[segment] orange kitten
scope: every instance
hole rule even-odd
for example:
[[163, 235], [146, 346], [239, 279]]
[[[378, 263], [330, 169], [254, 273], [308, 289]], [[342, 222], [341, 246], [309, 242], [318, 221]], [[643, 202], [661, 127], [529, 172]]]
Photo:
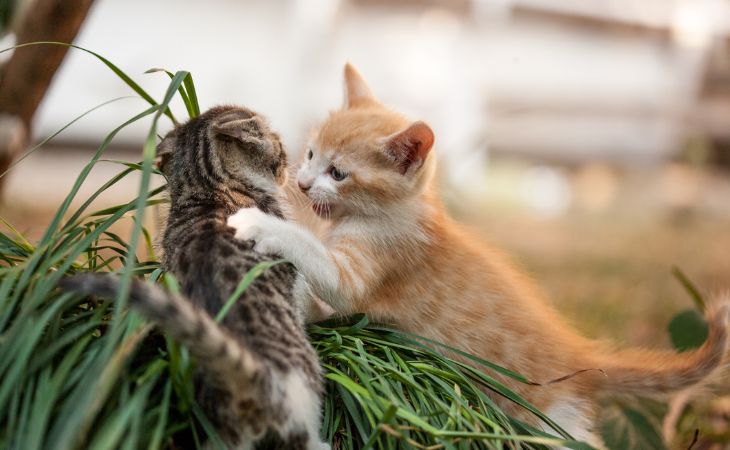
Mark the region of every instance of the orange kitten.
[[[353, 66], [345, 66], [347, 100], [343, 108], [332, 113], [316, 132], [307, 150], [296, 181], [312, 202], [314, 211], [330, 223], [322, 241], [302, 227], [262, 214], [258, 209], [242, 210], [228, 220], [240, 239], [255, 239], [257, 251], [280, 253], [297, 266], [315, 294], [342, 314], [365, 312], [372, 320], [392, 324], [399, 328], [453, 346], [516, 371], [535, 382], [542, 383], [585, 369], [597, 369], [548, 386], [533, 386], [499, 378], [577, 438], [601, 445], [593, 431], [595, 400], [600, 393], [666, 393], [701, 381], [721, 364], [727, 346], [730, 303], [719, 303], [707, 314], [712, 328], [707, 343], [697, 351], [682, 353], [640, 350], [616, 351], [578, 335], [505, 258], [447, 215], [432, 181], [436, 159], [433, 154], [434, 134], [424, 122], [412, 122], [378, 102]], [[535, 418], [496, 395], [495, 400], [511, 413], [534, 424]]]

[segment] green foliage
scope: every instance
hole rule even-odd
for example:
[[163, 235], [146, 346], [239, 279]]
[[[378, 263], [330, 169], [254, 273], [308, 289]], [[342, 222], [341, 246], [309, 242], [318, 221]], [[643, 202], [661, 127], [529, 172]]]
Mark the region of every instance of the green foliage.
[[[632, 449], [641, 450], [645, 449], [660, 450], [666, 448], [661, 436], [661, 426], [666, 410], [665, 405], [648, 399], [614, 399], [603, 403], [600, 417], [602, 438], [609, 449]], [[675, 277], [684, 288], [695, 304], [695, 308], [682, 311], [673, 318], [668, 327], [669, 335], [673, 345], [678, 351], [685, 351], [700, 347], [708, 337], [709, 327], [702, 314], [705, 308], [705, 302], [698, 290], [688, 277], [678, 268], [674, 267], [672, 272]]]
[[[560, 444], [558, 440], [505, 415], [483, 391], [484, 386], [529, 409], [530, 405], [490, 375], [488, 370], [481, 371], [441, 355], [412, 336], [393, 330], [371, 325], [363, 315], [344, 322], [332, 321], [311, 326], [310, 333], [330, 381], [324, 407], [324, 430], [326, 439], [345, 448], [372, 448], [404, 449], [429, 447], [463, 449], [533, 448], [537, 445], [566, 445], [572, 448], [589, 448], [583, 444], [566, 442]], [[499, 374], [520, 378], [515, 374], [497, 367]], [[538, 410], [535, 414], [550, 423]]]
[[666, 448], [661, 435], [661, 423], [666, 409], [663, 404], [645, 399], [614, 399], [603, 403], [600, 416], [601, 428], [601, 435], [608, 449], [662, 450]]
[[669, 324], [668, 329], [673, 346], [680, 351], [684, 351], [694, 349], [699, 347], [704, 343], [708, 336], [709, 332], [709, 327], [707, 322], [699, 311], [695, 309], [688, 309], [680, 313], [673, 318]]
[[[218, 437], [194, 399], [193, 362], [187, 351], [124, 307], [130, 277], [141, 277], [176, 290], [174, 278], [164, 275], [153, 255], [145, 260], [136, 254], [138, 242], [146, 243], [147, 254], [152, 255], [150, 233], [141, 226], [147, 208], [162, 203], [161, 188], [150, 190], [158, 122], [164, 116], [176, 121], [168, 105], [176, 93], [182, 98], [189, 116], [196, 116], [200, 111], [191, 75], [187, 72], [167, 73], [171, 80], [162, 101], [158, 103], [127, 75], [102, 56], [80, 48], [101, 61], [151, 106], [110, 132], [81, 173], [40, 240], [33, 245], [6, 223], [7, 231], [0, 234], [0, 448], [31, 450], [200, 448], [203, 441], [210, 440], [215, 448], [223, 448]], [[554, 436], [530, 427], [504, 414], [483, 391], [503, 396], [550, 424], [550, 420], [496, 379], [495, 373], [523, 382], [521, 376], [465, 354], [480, 370], [449, 358], [411, 336], [369, 324], [363, 316], [348, 321], [319, 324], [310, 328], [312, 339], [322, 359], [327, 381], [323, 435], [341, 449], [380, 448], [416, 448], [433, 445], [447, 449], [536, 448], [556, 445], [588, 449], [584, 444], [573, 441], [555, 425]], [[119, 162], [123, 169], [73, 211], [69, 208], [85, 179], [120, 130], [141, 119], [151, 120], [140, 163]], [[123, 287], [115, 300], [99, 300], [60, 292], [55, 287], [61, 276], [84, 272], [116, 271], [122, 275]], [[122, 205], [91, 212], [87, 210], [98, 196], [134, 171], [142, 173], [138, 195]], [[116, 222], [133, 219], [130, 237], [127, 241], [109, 230]], [[256, 275], [256, 270], [242, 278], [241, 292]], [[57, 43], [37, 43], [28, 45], [68, 45]]]
[[674, 266], [672, 273], [678, 281], [685, 289], [695, 303], [695, 308], [685, 310], [676, 315], [671, 321], [668, 327], [669, 334], [674, 348], [680, 351], [684, 351], [700, 347], [704, 343], [708, 336], [709, 332], [709, 326], [703, 315], [706, 305], [699, 291], [687, 276], [678, 268]]

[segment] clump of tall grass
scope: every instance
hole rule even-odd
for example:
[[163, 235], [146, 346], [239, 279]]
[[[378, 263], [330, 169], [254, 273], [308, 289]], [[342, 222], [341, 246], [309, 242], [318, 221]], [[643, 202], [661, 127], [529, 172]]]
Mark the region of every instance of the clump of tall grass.
[[[158, 125], [163, 116], [176, 121], [168, 103], [179, 94], [191, 118], [200, 112], [192, 76], [184, 71], [169, 73], [170, 85], [159, 103], [126, 74], [100, 55], [90, 52], [151, 105], [110, 132], [82, 171], [38, 243], [31, 243], [7, 223], [0, 237], [0, 448], [28, 450], [201, 448], [208, 439], [218, 449], [221, 443], [193, 397], [192, 362], [186, 351], [124, 306], [130, 278], [141, 277], [152, 283], [169, 281], [153, 256], [138, 257], [138, 244], [145, 243], [148, 255], [154, 255], [150, 234], [143, 226], [143, 218], [149, 208], [163, 202], [163, 188], [150, 189]], [[472, 357], [473, 365], [466, 365], [444, 356], [436, 346], [426, 346], [413, 336], [369, 323], [364, 316], [312, 325], [309, 333], [322, 361], [327, 382], [322, 435], [335, 449], [402, 448], [463, 449], [539, 448], [558, 445], [573, 448], [590, 448], [575, 441], [550, 420], [494, 377], [495, 373], [526, 383], [519, 375]], [[70, 206], [80, 187], [120, 130], [139, 120], [150, 120], [149, 131], [139, 163], [123, 163], [118, 175], [110, 179], [73, 211]], [[117, 271], [124, 282], [117, 298], [107, 301], [60, 292], [55, 286], [62, 277], [77, 272]], [[141, 173], [139, 191], [123, 204], [97, 211], [88, 209], [99, 195], [135, 171]], [[533, 428], [505, 414], [484, 391], [507, 398], [543, 420], [552, 430], [548, 433]], [[124, 239], [109, 230], [116, 222], [133, 218], [130, 236]]]

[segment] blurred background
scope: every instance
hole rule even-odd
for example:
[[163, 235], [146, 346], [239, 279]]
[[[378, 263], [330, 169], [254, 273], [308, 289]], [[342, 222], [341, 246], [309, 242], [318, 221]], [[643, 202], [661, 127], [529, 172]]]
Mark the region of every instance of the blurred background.
[[[585, 334], [626, 344], [668, 346], [666, 324], [677, 311], [691, 306], [690, 298], [671, 273], [678, 266], [704, 292], [730, 291], [730, 0], [221, 0], [202, 2], [190, 0], [86, 0], [75, 42], [108, 58], [160, 99], [169, 79], [162, 73], [143, 74], [150, 67], [192, 71], [203, 109], [219, 103], [242, 103], [268, 115], [296, 161], [310, 129], [342, 102], [342, 67], [347, 60], [358, 67], [382, 102], [432, 125], [436, 133], [444, 197], [455, 215], [478, 229], [532, 275], [552, 300]], [[126, 98], [104, 106], [78, 121], [3, 177], [1, 215], [33, 238], [39, 235], [88, 158], [112, 129], [147, 107], [142, 100]], [[58, 130], [85, 111], [107, 100], [134, 94], [108, 69], [87, 53], [70, 50], [33, 117], [26, 148]], [[108, 159], [138, 160], [147, 125], [145, 121], [122, 132], [114, 141]], [[121, 168], [107, 162], [98, 167], [82, 194], [91, 192]], [[133, 179], [100, 200], [112, 205], [128, 199], [138, 186]], [[15, 16], [36, 14], [32, 1], [11, 2]], [[10, 47], [17, 39], [9, 19], [2, 47]], [[51, 27], [60, 27], [54, 10], [48, 16]], [[172, 109], [182, 118], [185, 110], [179, 102]], [[0, 63], [9, 61], [14, 52], [6, 52]]]

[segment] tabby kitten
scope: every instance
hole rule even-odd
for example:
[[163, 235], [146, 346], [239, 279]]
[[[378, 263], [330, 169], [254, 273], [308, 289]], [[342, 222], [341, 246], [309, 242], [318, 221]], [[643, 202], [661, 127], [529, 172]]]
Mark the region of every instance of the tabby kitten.
[[[188, 347], [198, 362], [200, 383], [196, 393], [199, 401], [229, 448], [328, 450], [328, 445], [319, 441], [320, 409], [323, 386], [317, 357], [305, 333], [295, 298], [296, 270], [291, 264], [277, 264], [259, 275], [230, 310], [220, 325], [211, 318], [219, 312], [246, 272], [259, 263], [276, 260], [279, 256], [272, 254], [261, 255], [252, 250], [252, 243], [235, 239], [233, 229], [226, 225], [226, 217], [241, 208], [253, 208], [282, 220], [284, 216], [280, 199], [280, 189], [286, 179], [286, 156], [278, 136], [271, 131], [263, 118], [250, 110], [238, 107], [216, 107], [170, 132], [158, 147], [160, 167], [167, 177], [171, 204], [163, 241], [164, 267], [181, 282], [181, 296], [170, 294], [151, 284], [134, 281], [129, 303]], [[111, 276], [86, 275], [68, 279], [64, 284], [67, 289], [108, 296], [113, 295], [118, 287], [118, 279]]]
[[[727, 300], [708, 309], [710, 332], [707, 342], [700, 349], [679, 354], [666, 351], [632, 350], [618, 351], [583, 337], [563, 321], [523, 274], [512, 267], [502, 255], [449, 216], [438, 197], [433, 177], [436, 162], [432, 150], [435, 138], [430, 126], [422, 122], [412, 122], [381, 104], [352, 65], [345, 66], [346, 96], [345, 107], [333, 112], [314, 133], [298, 175], [298, 184], [310, 201], [314, 212], [328, 220], [329, 227], [321, 241], [306, 229], [252, 209], [245, 209], [228, 219], [240, 239], [255, 239], [259, 251], [280, 253], [300, 270], [318, 296], [340, 313], [363, 312], [375, 320], [452, 346], [519, 372], [540, 386], [524, 384], [495, 375], [577, 438], [599, 445], [593, 430], [597, 397], [602, 393], [668, 393], [699, 382], [721, 365], [727, 348], [729, 307]], [[537, 426], [535, 417], [496, 394], [495, 399], [506, 411]], [[554, 384], [545, 383], [586, 369], [595, 369]]]

